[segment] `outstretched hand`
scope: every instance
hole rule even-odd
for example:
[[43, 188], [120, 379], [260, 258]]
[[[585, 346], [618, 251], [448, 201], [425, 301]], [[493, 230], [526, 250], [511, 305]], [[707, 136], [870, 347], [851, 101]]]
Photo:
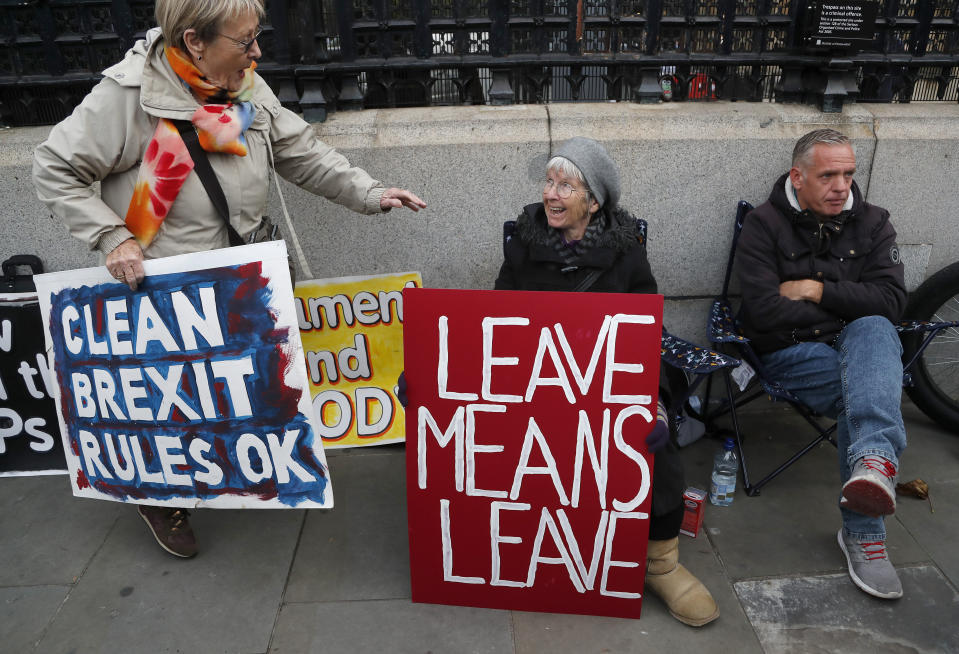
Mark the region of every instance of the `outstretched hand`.
[[408, 190], [392, 187], [386, 189], [381, 197], [380, 206], [384, 211], [393, 208], [407, 207], [415, 212], [427, 207], [426, 203], [414, 194]]
[[110, 252], [106, 258], [106, 266], [110, 274], [119, 281], [127, 284], [132, 291], [136, 291], [138, 285], [144, 278], [145, 274], [143, 266], [143, 252], [137, 241], [131, 238], [124, 241]]

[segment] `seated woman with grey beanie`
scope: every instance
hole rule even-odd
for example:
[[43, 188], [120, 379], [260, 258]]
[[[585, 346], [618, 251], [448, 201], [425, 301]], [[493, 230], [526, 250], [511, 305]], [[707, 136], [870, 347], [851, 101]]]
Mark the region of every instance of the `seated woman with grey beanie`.
[[[506, 246], [505, 258], [494, 287], [499, 290], [580, 291], [632, 293], [657, 293], [657, 286], [649, 265], [644, 246], [638, 241], [634, 216], [617, 205], [620, 197], [620, 179], [617, 167], [601, 144], [591, 139], [576, 137], [562, 144], [547, 164], [542, 202], [527, 205], [517, 219], [515, 235]], [[668, 397], [668, 384], [662, 379], [656, 426], [646, 439], [649, 450], [655, 453], [647, 566], [646, 587], [665, 601], [672, 616], [686, 624], [699, 627], [716, 619], [720, 613], [708, 589], [678, 561], [678, 536], [684, 510], [682, 495], [686, 486], [676, 444], [672, 440], [662, 396]]]

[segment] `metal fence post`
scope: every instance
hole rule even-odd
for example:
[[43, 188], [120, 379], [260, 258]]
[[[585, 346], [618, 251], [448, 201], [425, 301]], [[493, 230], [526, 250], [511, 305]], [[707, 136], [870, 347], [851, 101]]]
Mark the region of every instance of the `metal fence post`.
[[[663, 90], [660, 83], [661, 65], [641, 64], [639, 68], [640, 81], [638, 87], [634, 89], [633, 100], [641, 104], [650, 104], [660, 102]], [[663, 8], [662, 0], [649, 0], [647, 6], [648, 21], [646, 31], [646, 46], [643, 55], [653, 57], [658, 52], [659, 33]]]
[[852, 61], [848, 59], [833, 58], [828, 60], [823, 69], [822, 74], [825, 79], [819, 104], [822, 112], [827, 113], [840, 113], [846, 100], [854, 100], [858, 92], [858, 85], [852, 72]]
[[[270, 21], [273, 58], [277, 65], [277, 70], [273, 74], [277, 91], [277, 96], [283, 106], [294, 111], [302, 110], [296, 89], [292, 67], [292, 53], [300, 44], [299, 39], [295, 38], [292, 31], [290, 5], [298, 2], [298, 0], [273, 0], [268, 6], [268, 13]], [[294, 11], [294, 16], [302, 13]]]
[[48, 74], [55, 77], [63, 76], [66, 71], [64, 61], [56, 42], [56, 35], [55, 22], [48, 2], [39, 3], [33, 2], [38, 32], [43, 42], [43, 48]]
[[[488, 0], [489, 16], [491, 21], [489, 41], [490, 45], [490, 54], [495, 58], [505, 58], [509, 53], [509, 14], [510, 0]], [[512, 104], [514, 100], [514, 93], [510, 80], [510, 69], [508, 64], [491, 64], [491, 84], [489, 90], [489, 97], [492, 105], [505, 105]]]
[[113, 0], [111, 4], [111, 11], [114, 28], [118, 36], [121, 40], [124, 48], [131, 48], [134, 42], [134, 27], [132, 14], [128, 0]]
[[431, 10], [431, 5], [429, 0], [414, 0], [413, 5], [413, 14], [415, 23], [414, 34], [414, 53], [417, 58], [424, 59], [431, 58], [433, 45], [430, 23], [432, 13]]
[[[349, 0], [335, 0], [335, 7], [340, 45], [340, 58], [343, 63], [356, 61], [356, 45], [353, 30], [353, 3]], [[348, 72], [343, 75], [337, 104], [339, 108], [346, 110], [355, 110], [363, 108], [363, 94], [359, 87], [359, 79], [357, 73]]]

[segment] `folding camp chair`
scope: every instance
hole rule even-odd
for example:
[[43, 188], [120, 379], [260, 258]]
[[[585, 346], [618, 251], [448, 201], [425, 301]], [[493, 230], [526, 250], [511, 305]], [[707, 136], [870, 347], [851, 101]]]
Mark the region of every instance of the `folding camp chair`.
[[[729, 391], [729, 399], [732, 399], [732, 388], [728, 378], [731, 370], [739, 366], [741, 362], [734, 357], [711, 349], [699, 346], [669, 333], [664, 328], [661, 343], [661, 360], [677, 371], [683, 373], [687, 386], [684, 392], [671, 399], [668, 410], [672, 418], [677, 418], [699, 386], [710, 377], [713, 372], [722, 371], [728, 380], [726, 386]], [[647, 242], [648, 223], [643, 219], [636, 218], [636, 238], [645, 249]], [[509, 220], [503, 224], [503, 237], [504, 259], [507, 244], [515, 234], [516, 220]], [[667, 376], [672, 379], [668, 371]], [[734, 414], [731, 419], [736, 419]]]
[[[728, 296], [738, 241], [746, 214], [754, 208], [748, 202], [740, 201], [737, 208], [733, 237], [729, 253], [721, 295], [713, 301], [706, 332], [711, 343], [731, 351], [755, 371], [755, 377], [737, 395], [730, 383], [730, 374], [725, 377], [727, 398], [714, 408], [709, 408], [711, 383], [707, 384], [705, 404], [708, 410], [699, 417], [710, 427], [717, 418], [728, 413], [732, 419], [743, 479], [743, 487], [747, 495], [754, 496], [769, 482], [823, 441], [837, 445], [833, 435], [837, 427], [835, 423], [824, 429], [816, 419], [822, 417], [804, 404], [799, 398], [777, 383], [770, 380], [759, 357], [744, 335]], [[789, 403], [817, 432], [814, 438], [758, 482], [751, 483], [743, 443], [744, 438], [738, 426], [736, 409], [763, 395]], [[902, 321], [896, 328], [901, 337], [910, 334], [922, 335], [923, 341], [915, 353], [904, 364], [904, 385], [911, 384], [910, 368], [939, 331], [959, 325], [954, 322]]]

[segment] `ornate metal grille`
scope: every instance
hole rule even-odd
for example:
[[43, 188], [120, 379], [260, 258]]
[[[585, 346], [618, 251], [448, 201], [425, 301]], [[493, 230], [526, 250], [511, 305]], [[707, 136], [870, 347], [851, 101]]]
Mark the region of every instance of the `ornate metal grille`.
[[[716, 99], [821, 103], [825, 109], [840, 109], [843, 102], [959, 101], [959, 8], [954, 0], [877, 0], [876, 38], [854, 53], [810, 50], [803, 39], [804, 10], [813, 0], [328, 0], [271, 0], [259, 44], [263, 54], [258, 71], [270, 82], [285, 105], [303, 112], [310, 120], [324, 120], [328, 111], [358, 108], [561, 101], [708, 101]], [[0, 0], [0, 122], [16, 125], [49, 124], [64, 118], [100, 77], [99, 72], [116, 61], [154, 23], [152, 0]]]

